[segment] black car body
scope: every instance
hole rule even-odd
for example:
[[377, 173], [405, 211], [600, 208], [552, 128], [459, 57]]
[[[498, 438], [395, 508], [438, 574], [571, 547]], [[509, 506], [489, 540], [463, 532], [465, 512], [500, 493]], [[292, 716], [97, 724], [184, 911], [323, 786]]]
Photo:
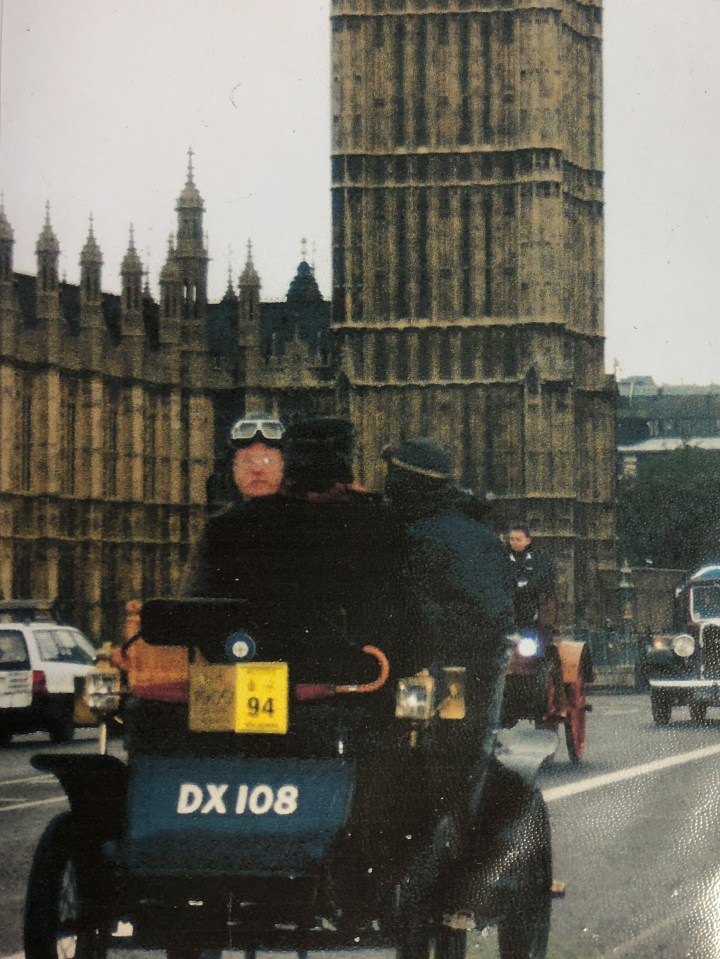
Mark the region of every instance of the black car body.
[[[328, 637], [273, 623], [232, 600], [145, 601], [135, 671], [125, 712], [128, 761], [108, 755], [47, 754], [33, 757], [36, 768], [56, 773], [68, 795], [71, 808], [50, 823], [35, 852], [26, 901], [25, 952], [28, 959], [106, 953], [107, 948], [166, 949], [169, 959], [198, 959], [203, 949], [313, 949], [395, 946], [401, 959], [429, 957], [432, 940], [437, 959], [464, 959], [467, 925], [496, 925], [501, 959], [541, 959], [545, 957], [550, 919], [551, 853], [548, 813], [538, 788], [497, 760], [495, 738], [503, 675], [490, 702], [479, 701], [460, 663], [406, 677], [393, 675], [393, 660], [371, 645], [359, 648], [338, 634]], [[185, 649], [186, 680], [172, 683], [154, 668], [175, 643]], [[155, 665], [146, 680], [140, 667], [144, 656]], [[201, 662], [192, 662], [189, 650], [199, 651]]]
[[708, 707], [720, 707], [720, 563], [701, 566], [676, 589], [674, 621], [675, 632], [667, 635], [653, 635], [645, 651], [645, 671], [650, 685], [653, 720], [658, 725], [665, 725], [670, 722], [672, 707], [688, 705], [693, 721], [704, 722]]

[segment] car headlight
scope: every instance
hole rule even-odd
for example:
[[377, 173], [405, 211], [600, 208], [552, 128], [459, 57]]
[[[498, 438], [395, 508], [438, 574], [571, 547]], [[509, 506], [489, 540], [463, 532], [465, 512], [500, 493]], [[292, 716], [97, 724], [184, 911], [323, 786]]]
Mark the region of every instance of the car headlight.
[[466, 688], [466, 667], [445, 666], [439, 679], [441, 684], [438, 698], [439, 702], [437, 712], [440, 719], [451, 720], [460, 720], [465, 718], [466, 712], [465, 692]]
[[534, 630], [523, 630], [506, 636], [507, 641], [510, 642], [519, 655], [524, 658], [531, 658], [538, 655], [541, 650], [540, 642]]
[[426, 671], [412, 677], [399, 679], [396, 700], [395, 718], [425, 721], [430, 719], [433, 710], [434, 692], [434, 680]]
[[85, 678], [83, 695], [88, 708], [97, 713], [113, 713], [118, 711], [120, 706], [121, 679], [119, 670], [111, 670], [103, 671], [97, 670], [88, 674]]
[[672, 641], [672, 648], [674, 653], [678, 656], [684, 658], [691, 656], [695, 649], [695, 640], [690, 634], [681, 634], [674, 637]]

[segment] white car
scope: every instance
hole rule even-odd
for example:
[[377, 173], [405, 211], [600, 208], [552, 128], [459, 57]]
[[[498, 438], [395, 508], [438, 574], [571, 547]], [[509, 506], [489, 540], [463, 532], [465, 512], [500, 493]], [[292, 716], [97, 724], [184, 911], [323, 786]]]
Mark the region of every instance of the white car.
[[0, 745], [7, 745], [14, 734], [45, 730], [55, 744], [71, 741], [74, 733], [73, 711], [75, 678], [84, 676], [93, 669], [95, 652], [92, 644], [78, 629], [54, 621], [51, 611], [51, 604], [40, 601], [0, 601]]

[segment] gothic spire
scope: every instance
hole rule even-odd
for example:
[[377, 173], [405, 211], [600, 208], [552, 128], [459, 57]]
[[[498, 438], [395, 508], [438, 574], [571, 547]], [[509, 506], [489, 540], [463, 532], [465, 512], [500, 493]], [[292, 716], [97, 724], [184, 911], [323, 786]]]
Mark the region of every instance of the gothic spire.
[[46, 200], [45, 217], [44, 224], [36, 245], [36, 253], [41, 255], [41, 253], [58, 255], [60, 251], [59, 243], [51, 225], [50, 216], [50, 203]]

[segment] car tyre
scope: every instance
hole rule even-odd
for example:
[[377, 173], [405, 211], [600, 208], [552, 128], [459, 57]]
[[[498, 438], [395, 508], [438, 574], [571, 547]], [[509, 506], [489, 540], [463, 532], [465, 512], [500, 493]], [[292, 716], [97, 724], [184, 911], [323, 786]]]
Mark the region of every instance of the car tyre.
[[587, 707], [585, 691], [585, 684], [582, 675], [578, 675], [574, 682], [566, 684], [567, 713], [564, 724], [567, 752], [571, 763], [576, 764], [581, 761], [584, 751], [586, 736], [586, 723]]
[[507, 912], [498, 922], [499, 959], [545, 959], [549, 937], [552, 897], [552, 861], [550, 824], [546, 805], [539, 791], [533, 790], [516, 839], [523, 851], [525, 874], [520, 878], [517, 895], [513, 899]]
[[79, 959], [106, 959], [109, 939], [109, 920], [99, 920], [99, 913], [93, 907], [90, 891], [96, 886], [96, 876], [90, 866], [91, 858], [83, 849], [72, 813], [62, 813], [49, 822], [36, 848], [29, 875], [24, 916], [24, 947], [26, 959], [63, 959], [69, 955]]
[[654, 723], [658, 726], [667, 726], [671, 718], [672, 706], [665, 693], [661, 691], [653, 689], [651, 692], [651, 710]]
[[701, 724], [705, 723], [707, 714], [707, 703], [703, 703], [694, 701], [690, 703], [690, 714], [692, 722], [697, 724]]
[[219, 951], [213, 950], [205, 950], [189, 945], [174, 944], [166, 949], [166, 955], [167, 959], [202, 959], [211, 959], [211, 957], [219, 957]]
[[67, 717], [62, 717], [49, 723], [47, 730], [52, 743], [58, 745], [67, 744], [73, 740], [75, 731], [75, 726], [72, 716]]
[[454, 929], [441, 925], [438, 930], [435, 943], [435, 959], [465, 959], [467, 951], [467, 934], [466, 930], [460, 929]]

